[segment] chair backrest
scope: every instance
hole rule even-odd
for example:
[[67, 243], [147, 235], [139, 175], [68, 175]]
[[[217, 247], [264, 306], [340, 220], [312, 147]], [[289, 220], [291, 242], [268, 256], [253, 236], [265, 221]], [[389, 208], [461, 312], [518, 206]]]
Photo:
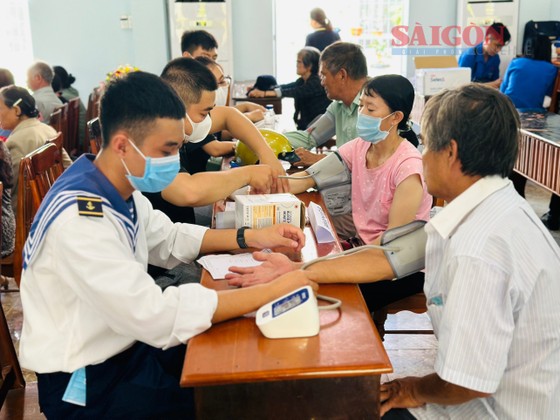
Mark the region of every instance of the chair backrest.
[[[25, 383], [11, 336], [2, 306], [0, 303], [0, 408], [2, 406], [7, 394], [10, 389], [25, 387]], [[0, 210], [0, 244], [2, 235], [1, 212]], [[0, 181], [0, 197], [2, 196], [3, 190], [3, 186]]]
[[68, 123], [68, 118], [69, 108], [68, 103], [65, 103], [55, 109], [52, 115], [51, 113], [51, 118], [54, 113], [60, 110], [60, 119], [58, 123], [59, 127], [55, 127], [50, 121], [49, 124], [59, 132], [62, 132], [63, 142], [64, 143], [68, 141], [69, 134]]
[[[91, 120], [99, 117], [99, 101], [101, 96], [101, 92], [99, 88], [94, 88], [90, 94], [88, 98], [88, 103], [86, 111], [86, 121], [91, 121]], [[84, 139], [85, 145], [91, 144], [90, 131], [86, 123], [85, 131], [85, 135]], [[97, 154], [92, 149], [91, 153]]]
[[50, 117], [49, 124], [52, 127], [58, 132], [62, 132], [62, 111], [59, 107], [52, 112]]
[[62, 132], [58, 132], [57, 135], [51, 138], [47, 139], [46, 143], [54, 143], [57, 147], [59, 149], [59, 153], [62, 153], [62, 148], [64, 147], [63, 142], [63, 137]]
[[87, 125], [89, 133], [90, 143], [90, 149], [92, 154], [98, 154], [102, 147], [102, 138], [101, 129], [100, 125], [99, 118], [95, 118], [89, 121], [88, 121]]
[[16, 217], [16, 234], [13, 264], [14, 278], [19, 287], [21, 279], [21, 271], [23, 262], [22, 251], [29, 232], [34, 217], [43, 199], [50, 188], [63, 171], [60, 152], [55, 143], [47, 143], [21, 159], [19, 170], [17, 214]]
[[65, 142], [64, 146], [66, 150], [67, 150], [71, 157], [76, 156], [80, 154], [79, 149], [79, 125], [80, 103], [80, 98], [76, 97], [68, 101], [68, 136], [64, 138]]

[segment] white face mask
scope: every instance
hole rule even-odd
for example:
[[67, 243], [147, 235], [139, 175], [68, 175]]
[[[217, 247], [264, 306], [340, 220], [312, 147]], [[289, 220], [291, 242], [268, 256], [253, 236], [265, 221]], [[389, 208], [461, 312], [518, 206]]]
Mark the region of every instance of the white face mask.
[[227, 99], [229, 88], [226, 86], [222, 87], [219, 87], [216, 92], [216, 96], [215, 103], [216, 106], [226, 106], [227, 104]]
[[199, 123], [194, 123], [186, 112], [186, 117], [190, 123], [192, 127], [192, 133], [189, 135], [184, 134], [186, 140], [192, 143], [196, 143], [201, 141], [205, 139], [209, 133], [212, 125], [212, 121], [209, 114]]

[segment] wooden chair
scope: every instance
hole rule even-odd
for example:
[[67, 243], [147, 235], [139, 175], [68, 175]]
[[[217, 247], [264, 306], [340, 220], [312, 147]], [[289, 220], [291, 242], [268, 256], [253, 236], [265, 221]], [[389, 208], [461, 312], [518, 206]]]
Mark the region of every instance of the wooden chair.
[[[88, 103], [86, 111], [86, 121], [91, 121], [91, 120], [99, 117], [99, 103], [101, 96], [101, 91], [98, 87], [93, 89], [88, 98]], [[84, 143], [84, 148], [90, 147], [91, 143], [90, 131], [86, 123], [85, 132]], [[95, 152], [90, 150], [90, 152], [96, 154]]]
[[[0, 407], [2, 406], [10, 389], [25, 388], [25, 381], [18, 360], [9, 329], [6, 320], [2, 305], [0, 303], [0, 365], [1, 369], [0, 380]], [[2, 235], [1, 222], [1, 211], [0, 214], [0, 243]], [[0, 182], [0, 198], [3, 191], [3, 186]]]
[[102, 137], [100, 124], [98, 118], [95, 118], [87, 122], [87, 126], [89, 134], [90, 142], [90, 150], [92, 154], [98, 154], [102, 147]]
[[50, 117], [49, 124], [52, 127], [58, 132], [62, 132], [62, 111], [59, 107], [52, 112]]
[[40, 205], [42, 200], [56, 179], [62, 174], [63, 168], [59, 151], [57, 147], [54, 143], [47, 143], [21, 159], [19, 170], [18, 195], [18, 211], [16, 215], [16, 228], [15, 247], [13, 257], [13, 276], [19, 288], [21, 279], [21, 271], [23, 262], [23, 258], [22, 254], [24, 245], [30, 230], [33, 219]]
[[[57, 107], [51, 115], [51, 119], [49, 123], [57, 132], [61, 132], [62, 134], [63, 143], [67, 142], [69, 137], [68, 128], [68, 118], [69, 108], [67, 103], [66, 103], [58, 107]], [[55, 116], [55, 121], [52, 120], [53, 116]], [[59, 116], [58, 111], [61, 111]]]
[[60, 151], [61, 151], [64, 146], [63, 143], [63, 136], [62, 132], [58, 132], [57, 135], [46, 140], [46, 143], [54, 143]]
[[79, 125], [80, 103], [80, 97], [75, 97], [77, 98], [70, 99], [68, 103], [68, 135], [65, 139], [65, 143], [64, 146], [72, 158], [79, 156], [81, 153], [79, 141]]

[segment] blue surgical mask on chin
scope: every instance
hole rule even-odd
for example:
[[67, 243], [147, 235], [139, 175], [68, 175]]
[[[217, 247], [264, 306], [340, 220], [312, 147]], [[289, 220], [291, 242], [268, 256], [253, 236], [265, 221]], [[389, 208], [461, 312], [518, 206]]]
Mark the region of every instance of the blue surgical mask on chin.
[[392, 115], [392, 113], [387, 116], [383, 118], [375, 117], [359, 113], [358, 115], [357, 126], [357, 130], [358, 136], [364, 140], [373, 144], [377, 143], [386, 139], [392, 127], [387, 131], [380, 130], [380, 125], [384, 119]]
[[172, 182], [177, 175], [180, 169], [180, 159], [178, 153], [170, 156], [158, 158], [146, 157], [129, 138], [130, 143], [134, 148], [145, 160], [145, 164], [144, 175], [141, 177], [133, 176], [122, 159], [121, 160], [128, 174], [126, 177], [134, 188], [142, 192], [153, 193], [162, 191]]

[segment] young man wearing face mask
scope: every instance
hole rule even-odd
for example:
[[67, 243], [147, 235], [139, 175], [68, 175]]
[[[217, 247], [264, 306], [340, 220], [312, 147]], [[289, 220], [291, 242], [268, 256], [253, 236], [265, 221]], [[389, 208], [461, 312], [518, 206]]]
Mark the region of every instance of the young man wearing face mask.
[[[277, 176], [286, 173], [279, 161], [253, 124], [235, 109], [224, 107], [214, 107], [217, 84], [211, 72], [201, 64], [190, 58], [181, 58], [171, 61], [165, 68], [161, 77], [172, 86], [182, 99], [187, 109], [184, 122], [185, 139], [189, 144], [203, 141], [210, 132], [228, 129], [255, 151], [263, 165], [250, 166], [222, 172], [201, 172], [191, 176], [186, 170], [188, 163], [185, 155], [187, 142], [181, 147], [181, 171], [171, 184], [160, 193], [147, 194], [154, 207], [163, 211], [175, 222], [194, 223], [194, 212], [191, 206], [204, 206], [222, 199], [237, 189], [247, 185], [260, 192], [283, 192], [288, 190], [289, 186], [285, 179], [281, 183]], [[231, 146], [231, 152], [235, 151]]]
[[195, 284], [171, 287], [162, 292], [146, 272], [148, 262], [169, 267], [195, 259], [198, 254], [249, 246], [263, 247], [284, 246], [299, 250], [304, 242], [303, 232], [290, 225], [277, 225], [261, 230], [210, 230], [196, 225], [174, 224], [167, 216], [153, 209], [149, 202], [139, 191], [163, 190], [175, 177], [179, 169], [178, 151], [183, 141], [185, 107], [173, 90], [157, 76], [141, 72], [135, 72], [109, 83], [101, 100], [100, 116], [104, 146], [98, 156], [84, 155], [62, 174], [46, 196], [35, 218], [25, 250], [21, 294], [25, 317], [20, 345], [20, 361], [23, 366], [37, 372], [40, 407], [49, 418], [193, 418], [192, 390], [179, 388], [179, 378], [187, 340], [209, 328], [212, 324], [253, 311], [263, 304], [311, 282], [303, 279], [280, 281], [256, 290], [232, 290], [217, 292]]
[[[288, 180], [281, 180], [276, 177], [280, 175], [285, 175], [285, 171], [277, 157], [253, 124], [236, 109], [224, 106], [215, 106], [216, 93], [218, 86], [215, 78], [211, 71], [195, 60], [187, 58], [178, 58], [168, 63], [162, 72], [161, 77], [173, 87], [183, 101], [187, 109], [185, 121], [185, 139], [190, 143], [194, 143], [204, 140], [209, 133], [227, 130], [234, 136], [251, 148], [259, 158], [260, 163], [268, 165], [272, 168], [272, 183], [270, 187], [270, 192], [286, 192], [289, 188]], [[170, 191], [163, 191], [175, 205], [188, 205], [189, 198], [182, 198], [184, 204], [180, 204], [177, 195], [171, 196]]]

